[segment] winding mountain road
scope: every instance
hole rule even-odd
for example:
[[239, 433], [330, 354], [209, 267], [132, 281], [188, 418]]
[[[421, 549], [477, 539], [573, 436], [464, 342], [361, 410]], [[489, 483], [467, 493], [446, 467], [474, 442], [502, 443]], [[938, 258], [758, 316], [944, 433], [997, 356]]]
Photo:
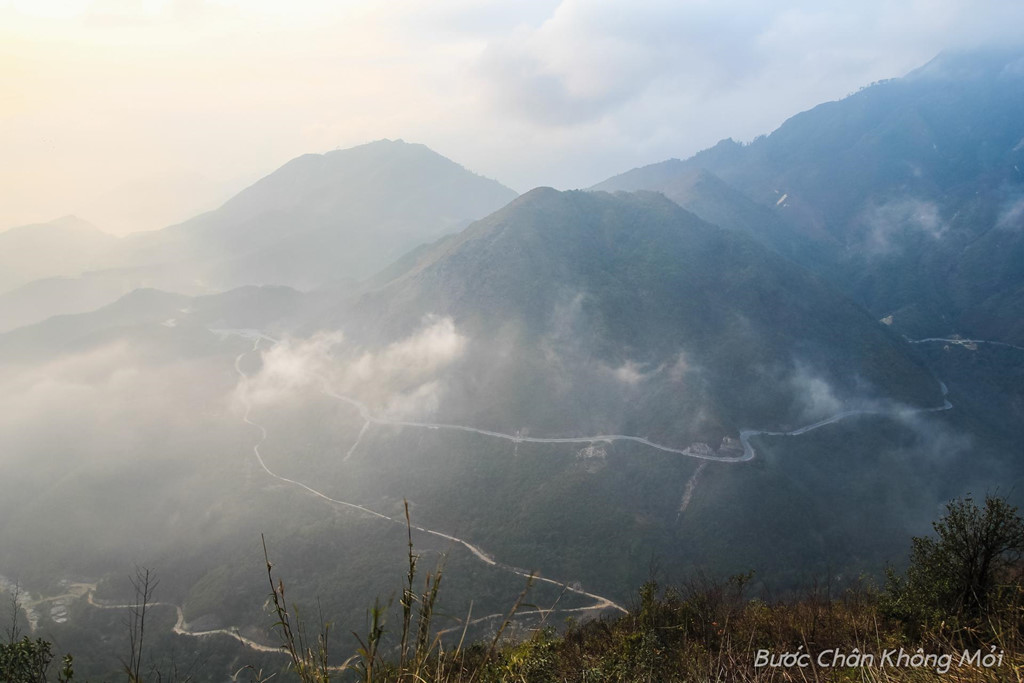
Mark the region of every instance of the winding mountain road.
[[719, 462], [741, 462], [751, 459], [745, 454], [739, 457], [721, 456], [701, 453], [659, 444], [643, 437], [629, 435], [609, 434], [575, 437], [532, 437], [505, 433], [456, 424], [397, 420], [375, 415], [359, 400], [337, 393], [325, 386], [324, 393], [331, 397], [349, 404], [356, 408], [366, 424], [372, 424], [390, 426], [466, 432], [500, 439], [516, 443], [575, 444], [612, 443], [616, 441], [627, 441], [641, 444], [657, 450], [703, 460]]
[[[532, 437], [487, 430], [459, 424], [397, 420], [373, 414], [365, 404], [357, 399], [333, 391], [329, 386], [326, 378], [320, 375], [324, 394], [353, 406], [365, 422], [356, 440], [343, 459], [348, 460], [352, 455], [369, 425], [377, 425], [466, 432], [500, 439], [516, 443], [587, 444], [621, 441], [638, 443], [654, 449], [706, 461], [730, 463], [751, 461], [756, 455], [749, 438], [757, 436], [797, 436], [853, 416], [868, 415], [901, 417], [913, 414], [943, 411], [954, 407], [947, 399], [948, 389], [944, 383], [939, 382], [944, 402], [941, 406], [929, 408], [915, 408], [900, 406], [883, 409], [859, 409], [843, 411], [813, 423], [788, 431], [745, 429], [740, 430], [740, 440], [743, 450], [740, 456], [733, 457], [697, 452], [688, 448], [682, 449], [657, 443], [646, 438], [630, 435], [613, 434], [573, 437]], [[255, 340], [254, 351], [262, 339], [277, 344], [277, 340], [257, 330], [216, 330], [221, 333], [234, 334]], [[1017, 348], [1000, 342], [983, 342], [979, 340], [959, 340], [961, 342], [987, 343]], [[954, 341], [958, 340], [936, 339], [908, 340], [911, 344], [932, 341]], [[236, 360], [236, 369], [245, 378], [238, 365], [242, 357]]]
[[973, 339], [949, 338], [941, 338], [933, 337], [918, 339], [911, 339], [905, 336], [903, 337], [907, 342], [912, 344], [935, 343], [943, 343], [964, 346], [972, 344], [978, 345], [979, 344], [996, 346], [1013, 349], [1020, 351], [1024, 351], [1024, 347], [1019, 346], [1003, 342], [987, 340]]
[[[781, 431], [746, 429], [740, 431], [740, 441], [743, 448], [742, 455], [735, 457], [714, 455], [662, 445], [643, 437], [613, 434], [576, 437], [528, 437], [454, 424], [397, 420], [373, 415], [364, 403], [354, 398], [337, 393], [327, 387], [325, 381], [324, 394], [349, 404], [357, 409], [364, 422], [356, 443], [360, 440], [368, 425], [372, 424], [390, 426], [467, 432], [519, 443], [587, 444], [602, 442], [609, 443], [620, 441], [639, 443], [660, 451], [677, 454], [705, 461], [731, 463], [752, 461], [756, 454], [750, 442], [752, 436], [797, 436], [853, 416], [870, 415], [900, 417], [918, 413], [936, 412], [951, 409], [953, 405], [945, 398], [948, 392], [946, 385], [940, 382], [944, 402], [942, 406], [927, 408], [896, 407], [885, 409], [860, 409], [844, 411], [813, 423], [788, 431]], [[355, 443], [346, 456], [346, 460], [352, 455]]]
[[[463, 547], [477, 559], [485, 564], [531, 580], [557, 586], [577, 595], [593, 600], [595, 604], [582, 608], [577, 608], [571, 611], [599, 612], [610, 609], [626, 614], [627, 610], [622, 606], [606, 597], [591, 593], [582, 589], [503, 562], [499, 562], [476, 545], [454, 535], [412, 524], [410, 528], [419, 532], [441, 538]], [[267, 438], [266, 428], [251, 419], [251, 405], [243, 395], [244, 410], [243, 421], [259, 430], [260, 438], [253, 448], [257, 461], [266, 474], [277, 480], [300, 488], [330, 503], [359, 511], [378, 519], [405, 526], [406, 520], [387, 516], [364, 506], [333, 498], [299, 481], [279, 475], [268, 467], [259, 449]], [[241, 368], [241, 362], [245, 355], [259, 350], [260, 341], [267, 337], [261, 336], [254, 339], [253, 348], [238, 355], [235, 360], [235, 369], [243, 380], [248, 376]], [[332, 395], [338, 398], [358, 406], [365, 417], [369, 415], [364, 405], [359, 402], [337, 394]], [[381, 424], [385, 422], [367, 417], [367, 423]]]
[[[718, 456], [662, 445], [642, 437], [615, 434], [575, 437], [530, 437], [481, 429], [463, 425], [397, 420], [375, 415], [359, 400], [337, 393], [330, 389], [325, 378], [321, 377], [324, 394], [355, 407], [364, 422], [357, 437], [343, 459], [350, 459], [371, 425], [457, 431], [501, 439], [516, 443], [589, 444], [600, 442], [624, 441], [638, 443], [660, 451], [682, 455], [703, 461], [687, 485], [679, 513], [686, 509], [700, 473], [709, 462], [737, 463], [751, 461], [757, 455], [749, 439], [758, 436], [798, 436], [852, 416], [869, 415], [897, 417], [948, 410], [953, 407], [946, 397], [948, 393], [946, 385], [940, 382], [944, 405], [930, 408], [897, 407], [886, 409], [847, 410], [793, 430], [783, 431], [745, 429], [740, 431], [742, 455], [736, 457]], [[559, 613], [589, 613], [610, 610], [627, 613], [623, 606], [605, 597], [584, 590], [578, 586], [546, 577], [497, 560], [478, 546], [454, 535], [412, 524], [412, 529], [460, 545], [484, 564], [525, 578], [559, 587], [566, 591], [592, 600], [593, 604], [576, 608], [523, 610], [518, 613], [524, 615]], [[265, 427], [251, 419], [251, 405], [243, 394], [244, 413], [243, 421], [259, 431], [260, 437], [252, 449], [258, 463], [267, 475], [281, 482], [294, 486], [331, 504], [348, 508], [387, 522], [405, 526], [406, 520], [388, 516], [361, 505], [336, 499], [302, 482], [280, 475], [269, 468], [260, 450], [268, 435]], [[149, 605], [175, 608], [177, 618], [172, 630], [176, 634], [199, 638], [218, 636], [230, 637], [256, 652], [283, 653], [282, 648], [269, 646], [241, 635], [236, 629], [215, 629], [196, 631], [188, 627], [181, 607], [172, 603], [154, 602]], [[240, 336], [254, 341], [252, 348], [235, 357], [234, 368], [243, 381], [248, 377], [241, 367], [241, 362], [247, 354], [259, 351], [261, 341], [279, 343], [256, 329], [212, 330], [220, 334]], [[937, 342], [961, 344], [990, 344], [1024, 351], [1024, 348], [1000, 342], [939, 338], [906, 340], [915, 344]], [[99, 603], [94, 598], [95, 585], [88, 584], [87, 603], [100, 609], [129, 609], [135, 605]], [[454, 632], [467, 626], [501, 618], [505, 614], [495, 613], [472, 619], [465, 623], [446, 629], [440, 633]]]
[[[196, 631], [189, 629], [184, 617], [182, 608], [176, 604], [163, 602], [151, 602], [147, 604], [147, 609], [153, 607], [170, 607], [176, 610], [177, 619], [172, 631], [176, 634], [200, 638], [212, 636], [227, 636], [236, 640], [251, 649], [262, 652], [277, 653], [284, 654], [283, 648], [268, 646], [243, 636], [234, 629], [216, 629], [201, 631]], [[117, 604], [96, 602], [94, 596], [95, 587], [93, 583], [87, 593], [87, 601], [90, 606], [101, 609], [132, 609], [138, 606], [133, 604]]]
[[939, 382], [943, 399], [943, 405], [935, 407], [926, 408], [895, 407], [884, 409], [869, 409], [847, 410], [808, 425], [788, 431], [754, 430], [747, 429], [740, 432], [740, 439], [744, 449], [744, 455], [740, 460], [748, 461], [754, 458], [755, 452], [750, 443], [750, 438], [756, 436], [798, 436], [819, 428], [832, 424], [849, 417], [869, 415], [891, 417], [904, 417], [916, 414], [945, 411], [954, 407], [947, 398], [948, 389], [944, 382]]
[[[324, 377], [320, 376], [323, 394], [352, 406], [364, 421], [355, 441], [342, 460], [348, 460], [353, 454], [370, 426], [375, 425], [464, 432], [505, 440], [514, 443], [591, 444], [598, 442], [612, 443], [618, 441], [638, 443], [657, 450], [704, 461], [689, 484], [680, 508], [680, 515], [689, 502], [696, 476], [708, 462], [736, 463], [752, 461], [757, 453], [749, 441], [756, 436], [798, 436], [853, 416], [872, 415], [897, 417], [948, 410], [953, 407], [946, 397], [948, 392], [946, 385], [940, 382], [944, 405], [930, 408], [895, 407], [886, 409], [861, 409], [844, 411], [807, 425], [787, 431], [744, 429], [740, 431], [742, 454], [736, 457], [722, 456], [667, 446], [639, 436], [614, 434], [574, 437], [531, 437], [455, 424], [397, 420], [373, 414], [366, 404], [352, 397], [335, 392]], [[536, 581], [550, 584], [594, 601], [592, 605], [556, 611], [561, 612], [598, 612], [610, 609], [627, 614], [626, 608], [608, 598], [497, 560], [478, 546], [454, 535], [412, 524], [415, 531], [444, 539], [462, 547], [484, 564]], [[252, 450], [262, 470], [269, 476], [279, 481], [299, 488], [329, 503], [358, 511], [375, 518], [405, 526], [406, 520], [388, 516], [362, 505], [336, 499], [300, 481], [280, 475], [269, 468], [260, 450], [268, 435], [265, 427], [251, 418], [252, 406], [243, 394], [244, 413], [242, 421], [260, 431], [260, 438]], [[237, 356], [233, 365], [242, 382], [249, 377], [241, 368], [243, 357], [259, 350], [261, 341], [277, 343], [275, 339], [255, 330], [216, 330], [221, 333], [238, 335], [253, 340], [253, 347]], [[493, 614], [471, 620], [470, 624], [498, 618], [502, 614]], [[208, 633], [225, 633], [242, 640], [241, 636], [229, 631], [214, 631]], [[546, 610], [532, 610], [524, 613], [542, 613]]]

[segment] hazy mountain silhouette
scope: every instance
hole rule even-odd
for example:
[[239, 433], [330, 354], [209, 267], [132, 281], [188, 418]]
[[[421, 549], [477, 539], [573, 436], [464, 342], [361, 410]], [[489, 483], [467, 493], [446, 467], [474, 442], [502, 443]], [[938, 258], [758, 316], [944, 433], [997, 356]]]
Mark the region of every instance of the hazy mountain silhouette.
[[50, 222], [15, 227], [0, 232], [0, 293], [10, 290], [40, 278], [59, 276], [73, 276], [90, 267], [98, 257], [116, 243], [117, 239], [76, 216], [67, 216]]
[[212, 293], [246, 285], [283, 284], [307, 289], [340, 282], [348, 286], [382, 268], [408, 250], [454, 231], [508, 203], [517, 194], [496, 182], [476, 175], [422, 145], [383, 140], [354, 148], [298, 157], [233, 197], [220, 208], [159, 231], [134, 233], [118, 240], [74, 218], [0, 232], [0, 332], [35, 323], [52, 315], [82, 313], [107, 304], [135, 288], [148, 287], [194, 295]]
[[[676, 581], [695, 567], [720, 575], [750, 571], [780, 591], [837, 569], [850, 577], [903, 556], [910, 534], [927, 533], [937, 507], [954, 496], [1003, 483], [1019, 491], [1020, 349], [909, 344], [900, 335], [958, 331], [1013, 340], [1024, 333], [1024, 183], [1024, 87], [1016, 55], [943, 55], [919, 71], [793, 117], [774, 133], [745, 146], [728, 140], [686, 161], [672, 160], [617, 176], [592, 191], [533, 190], [520, 196], [418, 145], [387, 141], [295, 159], [210, 213], [160, 231], [111, 241], [80, 277], [49, 277], [0, 295], [0, 314], [23, 326], [0, 334], [0, 428], [8, 464], [0, 491], [1, 571], [53, 587], [69, 577], [121, 576], [131, 563], [161, 567], [161, 601], [183, 606], [189, 625], [266, 637], [260, 533], [286, 558], [292, 604], [316, 604], [343, 629], [364, 625], [367, 598], [400, 586], [409, 538], [402, 523], [408, 501], [414, 522], [441, 535], [414, 532], [417, 552], [447, 553], [444, 615], [504, 613], [522, 587], [518, 566], [623, 602], [659, 562]], [[36, 226], [0, 235], [24, 254], [47, 245], [32, 240], [61, 228]], [[134, 291], [94, 310], [33, 321], [32, 302], [69, 311], [118, 295], [124, 286]], [[756, 458], [742, 461], [741, 430], [772, 430], [752, 437]], [[572, 590], [534, 603], [575, 608]], [[118, 600], [116, 585], [101, 580], [99, 599]]]
[[671, 160], [626, 173], [596, 186], [600, 189], [657, 189], [712, 220], [739, 209], [745, 201], [724, 197], [722, 191], [699, 188], [698, 199], [679, 190], [696, 171], [707, 170], [775, 216], [750, 213], [736, 225], [826, 276], [880, 317], [893, 314], [896, 327], [912, 335], [963, 334], [1024, 341], [1024, 166], [1024, 54], [1016, 50], [945, 54], [903, 78], [878, 83], [840, 101], [827, 103], [789, 119], [776, 131], [745, 146], [728, 139], [686, 161]]
[[710, 225], [657, 194], [562, 193], [542, 188], [530, 192], [463, 232], [409, 258], [405, 272], [393, 273], [392, 281], [333, 312], [333, 317], [317, 314], [309, 328], [331, 321], [367, 344], [381, 344], [410, 334], [427, 315], [448, 316], [470, 341], [465, 362], [452, 370], [441, 412], [444, 416], [494, 428], [593, 433], [622, 430], [670, 439], [700, 438], [715, 441], [751, 425], [792, 423], [819, 409], [804, 393], [803, 382], [814, 381], [850, 401], [869, 397], [938, 404], [937, 382], [907, 355], [904, 342], [824, 281], [745, 236]]
[[349, 149], [298, 157], [233, 197], [220, 208], [155, 233], [142, 233], [125, 238], [111, 264], [120, 267], [164, 268], [155, 284], [167, 287], [166, 279], [181, 278], [182, 289], [211, 288], [217, 290], [248, 284], [281, 284], [304, 288], [366, 277], [417, 245], [458, 229], [509, 202], [517, 194], [496, 182], [476, 175], [422, 145], [383, 140]]

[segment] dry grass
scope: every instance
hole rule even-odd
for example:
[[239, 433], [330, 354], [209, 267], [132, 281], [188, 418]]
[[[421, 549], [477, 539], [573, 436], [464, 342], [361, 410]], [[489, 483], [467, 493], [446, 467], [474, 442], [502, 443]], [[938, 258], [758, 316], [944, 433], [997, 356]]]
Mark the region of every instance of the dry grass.
[[279, 633], [301, 683], [326, 683], [331, 679], [384, 683], [488, 683], [498, 681], [549, 681], [588, 683], [602, 681], [790, 682], [856, 681], [872, 683], [932, 681], [1020, 681], [1024, 675], [1024, 583], [1019, 572], [998, 587], [984, 612], [914, 619], [891, 609], [891, 595], [868, 584], [853, 585], [835, 596], [832, 590], [811, 589], [797, 599], [768, 602], [748, 596], [749, 574], [719, 581], [700, 576], [682, 585], [662, 590], [653, 582], [642, 587], [629, 614], [609, 620], [569, 622], [560, 630], [544, 625], [519, 642], [501, 640], [526, 596], [529, 584], [510, 609], [490, 643], [465, 645], [465, 630], [454, 644], [433, 629], [432, 622], [443, 575], [443, 566], [427, 574], [421, 590], [414, 590], [420, 558], [414, 551], [407, 506], [408, 570], [400, 599], [401, 623], [396, 655], [385, 659], [383, 618], [389, 606], [375, 601], [366, 635], [359, 636], [358, 650], [340, 665], [328, 664], [329, 625], [322, 623], [315, 638], [309, 639], [286, 603], [283, 582], [275, 583], [269, 559], [267, 565]]

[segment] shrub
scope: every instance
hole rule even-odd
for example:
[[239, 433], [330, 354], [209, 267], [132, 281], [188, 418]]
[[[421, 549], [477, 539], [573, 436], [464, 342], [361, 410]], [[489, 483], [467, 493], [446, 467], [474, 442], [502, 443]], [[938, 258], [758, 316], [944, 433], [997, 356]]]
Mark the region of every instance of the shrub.
[[[48, 669], [53, 658], [51, 642], [41, 639], [32, 640], [26, 636], [20, 640], [0, 645], [0, 681], [7, 683], [46, 683]], [[64, 655], [61, 668], [57, 675], [59, 683], [65, 683], [72, 680], [73, 676], [71, 655]]]
[[987, 496], [983, 510], [968, 496], [947, 503], [945, 516], [933, 523], [935, 537], [913, 537], [910, 562], [904, 577], [889, 569], [885, 605], [890, 614], [904, 620], [923, 624], [952, 617], [971, 620], [988, 615], [1000, 585], [1008, 581], [1024, 550], [1024, 518], [1003, 498]]

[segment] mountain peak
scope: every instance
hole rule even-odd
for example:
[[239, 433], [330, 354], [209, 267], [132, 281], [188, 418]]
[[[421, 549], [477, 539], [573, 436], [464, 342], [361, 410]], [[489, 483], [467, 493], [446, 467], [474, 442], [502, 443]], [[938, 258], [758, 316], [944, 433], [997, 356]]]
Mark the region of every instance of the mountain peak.
[[90, 222], [72, 214], [69, 214], [48, 222], [47, 224], [62, 228], [73, 230], [96, 232], [103, 232], [99, 228]]
[[[451, 393], [439, 420], [507, 430], [526, 426], [539, 432], [624, 433], [627, 428], [661, 439], [686, 443], [692, 438], [717, 442], [747, 424], [770, 424], [795, 420], [801, 408], [782, 376], [798, 367], [812, 367], [833, 386], [852, 393], [860, 383], [902, 400], [929, 400], [935, 383], [903, 353], [902, 343], [863, 311], [799, 267], [741, 235], [711, 226], [657, 192], [558, 191], [544, 187], [532, 190], [454, 238], [438, 244], [406, 272], [335, 313], [360, 344], [387, 343], [408, 335], [429, 315], [449, 318], [474, 346], [464, 368], [468, 383], [452, 376]], [[688, 367], [701, 369], [681, 393], [679, 359]], [[779, 376], [759, 374], [765, 367], [778, 367]], [[633, 392], [643, 382], [645, 394]]]
[[315, 183], [318, 188], [342, 190], [342, 186], [353, 182], [378, 191], [381, 180], [414, 184], [419, 190], [425, 185], [440, 185], [451, 180], [451, 174], [465, 174], [487, 182], [494, 195], [500, 195], [506, 202], [517, 196], [515, 192], [495, 181], [483, 177], [422, 144], [407, 142], [401, 139], [382, 139], [343, 149], [337, 149], [322, 153], [309, 153], [296, 157], [228, 201], [224, 207], [247, 203], [256, 195], [279, 192], [282, 185], [287, 193], [295, 192], [297, 184]]
[[524, 193], [515, 199], [511, 204], [515, 206], [540, 202], [557, 201], [566, 193], [548, 186], [538, 186]]
[[195, 277], [221, 288], [249, 284], [282, 284], [304, 289], [367, 277], [412, 248], [458, 230], [501, 207], [518, 196], [513, 190], [475, 173], [421, 144], [383, 139], [350, 148], [296, 157], [231, 198], [222, 207], [161, 232], [142, 255], [128, 254], [137, 264], [142, 258], [157, 263], [178, 259], [204, 263], [205, 274]]
[[56, 229], [73, 231], [85, 233], [85, 232], [106, 234], [93, 224], [72, 214], [63, 216], [47, 221], [12, 227], [6, 230], [0, 230], [0, 232], [25, 232]]
[[[599, 184], [596, 189], [656, 189], [708, 221], [745, 232], [828, 278], [881, 317], [896, 312], [899, 329], [914, 336], [937, 336], [955, 331], [1019, 344], [1021, 337], [1020, 315], [1007, 315], [1019, 295], [1021, 232], [1006, 229], [1018, 222], [1024, 163], [1024, 48], [1003, 46], [976, 50], [947, 50], [908, 75], [864, 88], [843, 100], [825, 103], [790, 118], [772, 133], [743, 146], [727, 140], [682, 162], [668, 161], [631, 171]], [[687, 169], [707, 168], [725, 183], [687, 184]]]
[[347, 148], [341, 148], [328, 151], [318, 156], [330, 156], [350, 154], [360, 150], [375, 153], [427, 153], [432, 156], [444, 158], [443, 156], [421, 143], [408, 142], [401, 138], [391, 139], [383, 138]]
[[945, 50], [924, 65], [906, 75], [906, 80], [967, 81], [1012, 76], [1019, 77], [1024, 75], [1024, 47], [991, 47], [990, 48], [966, 50]]

